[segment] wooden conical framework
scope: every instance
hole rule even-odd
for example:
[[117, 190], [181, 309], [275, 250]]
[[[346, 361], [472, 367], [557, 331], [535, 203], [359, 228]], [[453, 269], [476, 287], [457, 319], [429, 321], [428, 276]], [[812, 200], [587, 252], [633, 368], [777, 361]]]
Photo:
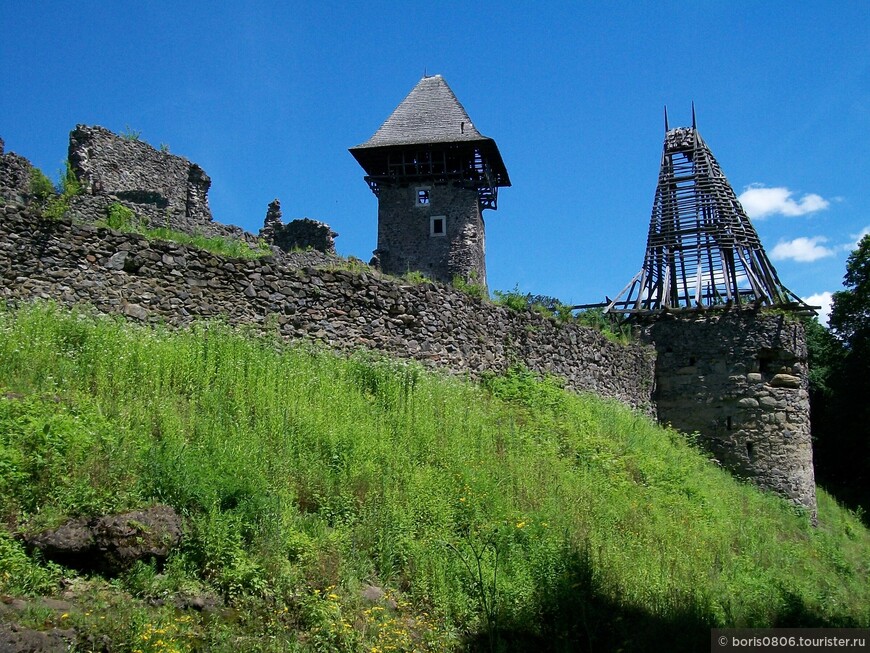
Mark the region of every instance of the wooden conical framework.
[[801, 310], [811, 309], [781, 283], [761, 244], [759, 237], [715, 158], [695, 127], [668, 130], [667, 125], [660, 171], [650, 223], [643, 268], [607, 307], [607, 311], [632, 315], [672, 310], [713, 308], [739, 305], [772, 306]]

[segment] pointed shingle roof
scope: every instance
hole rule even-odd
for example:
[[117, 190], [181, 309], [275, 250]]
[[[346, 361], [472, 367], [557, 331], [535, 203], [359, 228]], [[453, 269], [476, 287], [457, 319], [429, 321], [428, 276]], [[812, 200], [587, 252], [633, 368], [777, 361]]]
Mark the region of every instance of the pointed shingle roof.
[[494, 140], [483, 135], [475, 128], [464, 108], [441, 75], [424, 76], [375, 133], [372, 137], [363, 143], [349, 150], [368, 174], [377, 176], [383, 174], [383, 163], [390, 152], [407, 148], [421, 147], [427, 149], [431, 146], [446, 145], [482, 157], [492, 178], [493, 186], [511, 186], [510, 181], [500, 153]]
[[443, 78], [439, 74], [428, 77], [423, 77], [370, 139], [353, 149], [358, 149], [389, 146], [489, 140], [474, 127], [467, 113]]

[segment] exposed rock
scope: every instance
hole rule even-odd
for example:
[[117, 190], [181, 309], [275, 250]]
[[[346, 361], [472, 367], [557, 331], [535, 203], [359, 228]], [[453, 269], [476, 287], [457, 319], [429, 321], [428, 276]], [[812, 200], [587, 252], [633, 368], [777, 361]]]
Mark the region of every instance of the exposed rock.
[[170, 506], [158, 505], [145, 510], [100, 518], [94, 524], [92, 528], [97, 547], [102, 558], [101, 566], [111, 571], [119, 571], [130, 567], [138, 560], [154, 560], [160, 563], [166, 559], [172, 549], [181, 542], [181, 519]]
[[40, 551], [45, 558], [75, 569], [100, 571], [113, 574], [130, 567], [137, 561], [153, 560], [159, 563], [164, 561], [173, 547], [181, 541], [181, 520], [172, 508], [167, 506], [155, 506], [145, 510], [90, 519], [74, 519], [57, 528], [27, 538], [27, 545]]
[[365, 585], [360, 592], [360, 597], [371, 603], [378, 603], [384, 598], [385, 594], [384, 590], [382, 588], [372, 585]]
[[45, 558], [66, 566], [74, 568], [95, 568], [95, 557], [96, 541], [88, 521], [84, 519], [74, 519], [53, 530], [43, 532], [27, 538], [27, 545], [39, 550]]
[[178, 595], [173, 600], [173, 604], [177, 609], [182, 610], [192, 609], [198, 612], [213, 612], [224, 606], [223, 603], [219, 597], [209, 594], [200, 594], [194, 596]]
[[73, 629], [59, 629], [55, 628], [45, 631], [39, 631], [23, 627], [13, 623], [0, 624], [0, 653], [65, 653], [73, 649], [77, 641], [76, 634]]
[[368, 584], [364, 586], [360, 591], [360, 597], [371, 604], [381, 604], [391, 609], [397, 609], [397, 602], [393, 599], [387, 596], [386, 592], [381, 588], [377, 586]]

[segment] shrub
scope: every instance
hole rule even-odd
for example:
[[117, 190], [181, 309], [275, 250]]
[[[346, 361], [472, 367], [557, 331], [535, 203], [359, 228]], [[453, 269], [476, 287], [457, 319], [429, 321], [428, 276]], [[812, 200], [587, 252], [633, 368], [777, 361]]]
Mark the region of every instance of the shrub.
[[69, 204], [72, 197], [82, 194], [83, 190], [81, 185], [75, 174], [69, 161], [66, 161], [64, 169], [59, 172], [59, 181], [56, 188], [58, 196], [49, 200], [43, 211], [44, 217], [51, 219], [59, 219], [63, 217], [69, 209]]
[[111, 228], [117, 230], [128, 231], [133, 228], [133, 222], [135, 218], [135, 213], [129, 208], [116, 202], [109, 205], [106, 211], [107, 215], [106, 220], [106, 225]]
[[575, 318], [579, 324], [596, 329], [606, 336], [610, 340], [623, 343], [630, 341], [631, 337], [630, 327], [624, 324], [620, 324], [616, 316], [612, 314], [606, 314], [603, 308], [592, 308], [578, 312]]
[[428, 283], [432, 281], [422, 273], [418, 271], [414, 270], [410, 270], [403, 275], [402, 279], [410, 283], [415, 284], [419, 284]]
[[475, 283], [473, 279], [469, 281], [457, 275], [453, 277], [452, 282], [453, 287], [462, 292], [470, 296], [483, 300], [488, 299], [488, 295], [485, 286], [479, 283]]
[[519, 289], [517, 284], [512, 291], [503, 291], [495, 290], [494, 294], [496, 298], [496, 303], [518, 312], [527, 310], [530, 306], [529, 300], [532, 295], [526, 294], [522, 294]]
[[141, 134], [141, 130], [136, 130], [132, 129], [129, 125], [126, 125], [124, 130], [120, 134], [121, 138], [130, 141], [139, 141]]
[[29, 192], [37, 201], [45, 201], [55, 193], [55, 188], [51, 181], [39, 168], [33, 167], [30, 171]]

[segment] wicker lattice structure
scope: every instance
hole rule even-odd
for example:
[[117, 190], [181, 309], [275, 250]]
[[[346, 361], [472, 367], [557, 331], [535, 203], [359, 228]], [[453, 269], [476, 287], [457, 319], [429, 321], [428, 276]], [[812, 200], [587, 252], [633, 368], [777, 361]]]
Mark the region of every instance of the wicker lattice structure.
[[632, 316], [667, 311], [705, 309], [738, 306], [771, 306], [800, 311], [811, 311], [809, 307], [783, 285], [765, 253], [757, 233], [710, 150], [694, 126], [668, 130], [667, 126], [657, 188], [650, 222], [646, 252], [642, 269], [607, 307], [607, 311]]

